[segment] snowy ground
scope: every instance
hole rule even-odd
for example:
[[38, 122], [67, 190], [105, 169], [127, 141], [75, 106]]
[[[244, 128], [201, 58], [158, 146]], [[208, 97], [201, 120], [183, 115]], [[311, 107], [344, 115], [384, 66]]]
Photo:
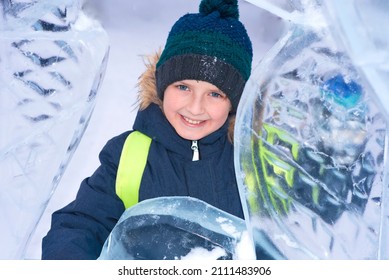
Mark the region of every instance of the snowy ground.
[[[136, 111], [134, 105], [137, 91], [136, 86], [137, 79], [144, 69], [141, 55], [150, 54], [164, 45], [168, 32], [175, 21], [186, 13], [198, 12], [199, 0], [133, 0], [129, 1], [121, 0], [90, 0], [85, 3], [87, 12], [101, 21], [110, 38], [110, 56], [104, 81], [100, 90], [94, 112], [86, 132], [44, 214], [32, 239], [26, 255], [26, 259], [40, 259], [41, 249], [41, 240], [50, 227], [50, 220], [52, 212], [64, 206], [74, 199], [80, 183], [84, 178], [91, 175], [98, 165], [98, 153], [109, 139], [124, 131], [131, 129]], [[283, 22], [272, 15], [242, 0], [239, 1], [241, 20], [245, 25], [252, 39], [254, 50], [254, 66], [258, 63], [265, 53], [279, 37], [283, 29]]]

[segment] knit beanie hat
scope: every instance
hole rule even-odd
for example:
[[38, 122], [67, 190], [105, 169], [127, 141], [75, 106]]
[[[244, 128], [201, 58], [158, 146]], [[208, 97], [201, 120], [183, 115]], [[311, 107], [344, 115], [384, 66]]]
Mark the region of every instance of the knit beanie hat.
[[244, 25], [239, 21], [238, 0], [202, 0], [199, 7], [199, 13], [184, 15], [174, 24], [168, 36], [165, 47], [156, 66], [156, 79], [158, 96], [163, 100], [164, 91], [171, 84], [177, 81], [188, 79], [206, 81], [216, 86], [226, 94], [232, 103], [232, 112], [236, 111], [242, 92], [251, 72], [252, 54], [252, 45]]

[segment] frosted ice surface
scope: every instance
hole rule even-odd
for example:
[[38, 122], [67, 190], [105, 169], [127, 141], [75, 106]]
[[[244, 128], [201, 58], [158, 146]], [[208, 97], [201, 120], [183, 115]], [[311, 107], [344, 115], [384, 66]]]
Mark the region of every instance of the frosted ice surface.
[[[171, 260], [186, 259], [220, 259], [255, 258], [252, 242], [246, 242], [247, 234], [245, 222], [241, 219], [220, 210], [198, 199], [187, 197], [161, 197], [143, 201], [126, 210], [106, 241], [99, 259], [167, 259]], [[241, 248], [244, 243], [245, 251]], [[240, 251], [236, 250], [240, 245]]]
[[360, 1], [352, 0], [350, 1], [326, 1], [325, 6], [327, 7], [329, 18], [333, 23], [331, 27], [338, 35], [339, 40], [343, 41], [346, 48], [354, 63], [365, 77], [372, 88], [374, 93], [373, 97], [378, 99], [380, 110], [385, 114], [387, 119], [389, 119], [389, 95], [387, 94], [389, 90], [389, 85], [387, 81], [389, 80], [389, 31], [381, 26], [388, 26], [389, 22], [387, 15], [389, 11], [389, 5], [388, 1], [373, 0], [371, 1]]
[[[388, 73], [388, 65], [377, 64], [375, 60], [361, 62], [363, 55], [346, 44], [358, 44], [361, 40], [347, 37], [348, 42], [341, 42], [339, 32], [339, 22], [347, 22], [347, 27], [357, 29], [348, 22], [347, 12], [339, 6], [334, 18], [338, 19], [338, 26], [332, 26], [328, 15], [332, 12], [318, 1], [293, 1], [294, 7], [306, 20], [291, 16], [289, 12], [278, 12], [291, 22], [286, 33], [265, 57], [254, 71], [245, 89], [238, 111], [235, 136], [235, 165], [242, 196], [247, 202], [245, 212], [256, 244], [268, 240], [279, 250], [280, 256], [290, 259], [374, 259], [389, 258], [388, 233], [388, 191], [386, 155], [387, 121], [386, 117], [388, 85], [384, 78]], [[366, 73], [378, 70], [382, 74], [380, 82], [387, 84], [378, 90], [376, 80]], [[375, 41], [377, 47], [385, 51], [385, 60], [388, 55], [387, 35], [386, 39]], [[313, 15], [321, 20], [319, 24], [309, 18]], [[261, 6], [265, 8], [268, 1], [248, 1], [253, 2], [263, 2]], [[383, 3], [380, 7], [388, 11], [389, 5]], [[382, 14], [377, 10], [368, 16]], [[372, 6], [384, 1], [373, 1]], [[346, 1], [352, 7], [355, 1]], [[370, 26], [365, 20], [362, 26]]]
[[108, 50], [108, 37], [99, 24], [88, 18], [80, 9], [80, 2], [67, 0], [55, 1], [17, 1], [1, 0], [0, 5], [1, 12], [0, 21], [0, 196], [0, 227], [2, 231], [0, 241], [0, 259], [18, 259], [23, 258], [28, 241], [83, 134], [93, 110], [97, 91], [104, 74]]

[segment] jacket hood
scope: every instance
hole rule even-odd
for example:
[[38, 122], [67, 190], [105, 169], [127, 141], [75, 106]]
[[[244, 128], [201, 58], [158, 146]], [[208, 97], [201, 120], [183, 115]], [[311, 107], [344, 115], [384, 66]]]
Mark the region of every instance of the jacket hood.
[[[162, 100], [158, 96], [157, 91], [155, 74], [156, 70], [156, 65], [160, 58], [160, 52], [158, 52], [153, 55], [147, 56], [145, 58], [145, 63], [146, 69], [143, 74], [139, 77], [137, 86], [139, 91], [138, 94], [138, 98], [137, 102], [139, 106], [139, 110], [142, 111], [144, 110], [152, 104], [155, 104], [159, 106], [162, 111]], [[228, 132], [229, 139], [232, 143], [233, 138], [235, 119], [235, 115], [230, 115], [229, 119]]]

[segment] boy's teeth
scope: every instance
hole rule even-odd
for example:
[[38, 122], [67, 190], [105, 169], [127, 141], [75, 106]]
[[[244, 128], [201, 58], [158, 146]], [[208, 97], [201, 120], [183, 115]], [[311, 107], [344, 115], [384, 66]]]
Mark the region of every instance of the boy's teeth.
[[198, 124], [202, 121], [196, 121], [189, 119], [185, 117], [184, 118], [185, 120], [191, 124]]

